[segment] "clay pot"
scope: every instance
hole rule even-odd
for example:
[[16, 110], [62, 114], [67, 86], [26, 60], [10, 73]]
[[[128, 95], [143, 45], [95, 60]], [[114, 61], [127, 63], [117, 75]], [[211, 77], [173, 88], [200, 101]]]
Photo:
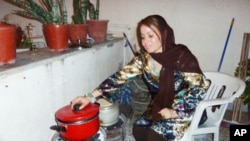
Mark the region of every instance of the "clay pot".
[[47, 44], [49, 48], [53, 51], [63, 51], [68, 49], [68, 35], [69, 31], [68, 29], [68, 25], [63, 24], [59, 25], [51, 24], [45, 24], [47, 25], [43, 25], [43, 30], [46, 41]]
[[80, 42], [81, 44], [82, 42], [82, 44], [86, 42], [87, 35], [87, 31], [88, 25], [86, 24], [72, 24], [70, 25], [69, 26], [69, 39], [72, 45], [79, 45], [79, 40]]
[[108, 24], [109, 20], [89, 20], [87, 21], [88, 27], [88, 33], [91, 38], [93, 38], [96, 43], [105, 41], [105, 36], [106, 38]]
[[0, 24], [0, 57], [0, 65], [8, 64], [12, 64], [15, 63], [16, 59], [16, 26], [12, 25], [2, 24]]

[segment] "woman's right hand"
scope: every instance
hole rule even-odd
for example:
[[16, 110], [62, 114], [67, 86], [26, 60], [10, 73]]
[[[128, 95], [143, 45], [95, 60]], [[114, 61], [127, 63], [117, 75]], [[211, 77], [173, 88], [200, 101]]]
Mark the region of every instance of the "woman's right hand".
[[79, 110], [83, 109], [84, 107], [90, 103], [90, 97], [84, 96], [78, 96], [72, 100], [71, 103], [71, 109], [74, 109], [74, 105], [76, 104], [80, 104], [81, 106], [80, 105]]
[[71, 109], [74, 109], [74, 105], [76, 104], [80, 104], [81, 106], [79, 108], [80, 111], [82, 109], [91, 102], [91, 98], [93, 97], [95, 98], [101, 95], [102, 93], [102, 91], [97, 89], [95, 90], [91, 93], [90, 94], [92, 95], [88, 96], [84, 95], [85, 96], [78, 96], [71, 101]]

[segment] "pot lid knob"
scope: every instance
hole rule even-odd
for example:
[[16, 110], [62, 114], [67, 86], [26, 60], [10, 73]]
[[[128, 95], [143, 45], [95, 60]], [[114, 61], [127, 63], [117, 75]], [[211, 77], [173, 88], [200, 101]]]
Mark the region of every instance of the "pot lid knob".
[[73, 111], [79, 111], [80, 109], [81, 104], [75, 104], [73, 107]]
[[[99, 106], [95, 104], [90, 103], [83, 108], [84, 109], [79, 109], [79, 105], [76, 106], [74, 105], [72, 110], [71, 105], [67, 105], [59, 109], [55, 114], [56, 119], [62, 122], [73, 122], [91, 119], [92, 118], [98, 116], [99, 112]], [[78, 111], [75, 111], [76, 110]]]

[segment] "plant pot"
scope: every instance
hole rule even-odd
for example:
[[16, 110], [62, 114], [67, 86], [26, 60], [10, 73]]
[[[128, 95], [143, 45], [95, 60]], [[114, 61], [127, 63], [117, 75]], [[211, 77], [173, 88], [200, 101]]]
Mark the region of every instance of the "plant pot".
[[98, 43], [98, 42], [102, 42], [106, 40], [105, 39], [107, 31], [108, 24], [109, 20], [87, 20], [88, 28], [88, 34], [92, 39], [93, 37], [94, 41]]
[[0, 57], [0, 65], [8, 64], [12, 64], [15, 63], [16, 57], [16, 27], [14, 25], [0, 24]]
[[51, 24], [45, 24], [47, 25], [43, 25], [43, 30], [46, 41], [47, 44], [49, 48], [53, 51], [63, 51], [68, 49], [68, 35], [69, 31], [68, 29], [68, 25], [63, 24], [59, 25]]
[[72, 45], [79, 45], [79, 41], [80, 39], [80, 43], [85, 43], [86, 41], [87, 33], [87, 29], [88, 25], [86, 24], [73, 24], [69, 25], [69, 39]]

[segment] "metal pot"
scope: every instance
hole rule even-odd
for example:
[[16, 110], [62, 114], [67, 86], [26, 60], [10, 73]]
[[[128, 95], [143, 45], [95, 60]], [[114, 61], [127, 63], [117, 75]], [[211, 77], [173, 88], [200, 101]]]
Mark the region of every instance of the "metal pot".
[[74, 141], [86, 140], [90, 138], [97, 133], [100, 127], [99, 116], [99, 105], [89, 103], [86, 107], [81, 110], [72, 110], [70, 105], [65, 106], [58, 110], [55, 114], [57, 125], [51, 126], [50, 128], [59, 132], [62, 137], [67, 140]]
[[114, 124], [118, 122], [119, 118], [119, 107], [118, 103], [113, 103], [104, 98], [100, 98], [102, 99], [98, 99], [97, 103], [101, 104], [100, 105], [99, 117], [100, 121], [100, 125], [103, 126], [109, 126]]

